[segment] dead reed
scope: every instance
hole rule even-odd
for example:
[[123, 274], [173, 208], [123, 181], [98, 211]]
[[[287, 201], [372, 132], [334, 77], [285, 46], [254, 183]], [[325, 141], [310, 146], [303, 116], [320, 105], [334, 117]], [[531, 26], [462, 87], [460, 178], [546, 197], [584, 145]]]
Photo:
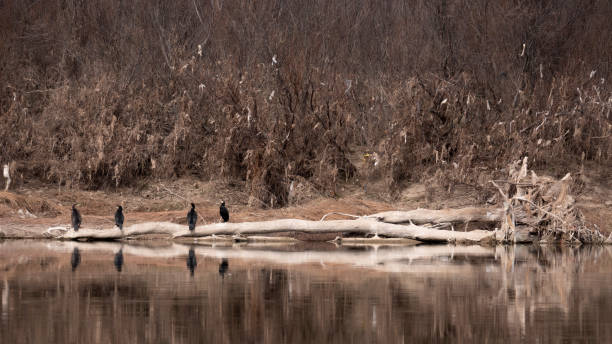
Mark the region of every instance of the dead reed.
[[608, 81], [612, 67], [612, 45], [603, 32], [611, 32], [612, 4], [603, 0], [530, 3], [471, 1], [468, 5], [460, 1], [330, 1], [266, 0], [253, 2], [181, 1], [170, 3], [146, 1], [65, 2], [35, 2], [10, 0], [0, 3], [0, 131], [0, 161], [16, 161], [19, 173], [67, 186], [94, 188], [130, 184], [144, 177], [172, 178], [190, 173], [205, 179], [245, 180], [251, 196], [267, 206], [282, 206], [288, 202], [292, 181], [305, 181], [326, 194], [335, 195], [338, 181], [350, 181], [359, 174], [349, 158], [355, 147], [366, 147], [379, 157], [379, 175], [387, 179], [390, 190], [398, 190], [403, 182], [431, 179], [443, 184], [468, 183], [482, 186], [508, 162], [529, 155], [534, 168], [590, 161], [609, 166], [612, 155], [612, 94]]

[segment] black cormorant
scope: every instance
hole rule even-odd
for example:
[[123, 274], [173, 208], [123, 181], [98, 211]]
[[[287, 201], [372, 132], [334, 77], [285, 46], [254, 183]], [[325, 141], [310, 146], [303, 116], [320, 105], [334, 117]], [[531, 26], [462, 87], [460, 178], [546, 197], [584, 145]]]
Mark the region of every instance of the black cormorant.
[[76, 247], [75, 247], [72, 254], [71, 259], [71, 264], [73, 273], [74, 272], [80, 263], [81, 259], [79, 249]]
[[123, 260], [122, 249], [120, 249], [116, 254], [114, 258], [114, 264], [116, 268], [117, 271], [120, 272], [122, 271]]
[[72, 212], [71, 219], [72, 225], [75, 231], [78, 231], [81, 225], [81, 216], [79, 212], [76, 207], [76, 204], [73, 204], [72, 207]]
[[221, 263], [219, 265], [219, 270], [218, 270], [221, 277], [223, 278], [229, 267], [228, 260], [227, 258], [223, 258]]
[[223, 220], [223, 222], [228, 222], [229, 220], [229, 214], [228, 210], [225, 205], [225, 203], [223, 200], [220, 206], [220, 214]]
[[194, 249], [192, 248], [190, 248], [187, 259], [187, 266], [190, 271], [192, 277], [194, 274], [195, 269], [197, 266], [197, 262]]
[[123, 229], [124, 217], [122, 210], [123, 210], [122, 206], [120, 205], [119, 205], [115, 213], [115, 225], [120, 228], [121, 231]]
[[195, 204], [193, 203], [191, 203], [191, 209], [188, 213], [187, 215], [187, 219], [189, 227], [190, 232], [191, 231], [195, 230], [195, 227], [197, 222], [197, 218], [198, 216], [196, 211], [195, 210]]

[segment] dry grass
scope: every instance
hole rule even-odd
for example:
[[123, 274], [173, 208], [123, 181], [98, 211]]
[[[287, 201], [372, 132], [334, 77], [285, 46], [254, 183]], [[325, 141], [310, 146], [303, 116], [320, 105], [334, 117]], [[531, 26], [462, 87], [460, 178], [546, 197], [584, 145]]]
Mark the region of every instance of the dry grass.
[[21, 210], [24, 215], [26, 211], [33, 215], [39, 216], [54, 217], [61, 214], [61, 207], [49, 201], [39, 197], [33, 197], [21, 195], [9, 192], [0, 192], [0, 214], [3, 216]]
[[501, 229], [505, 234], [505, 240], [511, 241], [517, 230], [525, 229], [532, 233], [537, 234], [541, 239], [551, 242], [581, 243], [600, 244], [605, 242], [607, 238], [599, 229], [586, 221], [582, 211], [576, 205], [576, 200], [571, 191], [577, 187], [570, 173], [559, 180], [548, 176], [539, 176], [527, 167], [527, 158], [510, 163], [508, 170], [508, 180], [496, 181], [491, 182], [498, 190], [501, 195], [505, 216], [501, 224]]
[[[0, 114], [0, 162], [16, 161], [16, 185], [24, 178], [33, 178], [67, 187], [94, 189], [137, 185], [146, 177], [169, 179], [191, 175], [201, 180], [216, 180], [243, 185], [252, 206], [275, 207], [291, 204], [297, 184], [322, 195], [338, 195], [338, 182], [381, 177], [394, 196], [408, 182], [421, 181], [451, 189], [460, 183], [483, 189], [487, 180], [502, 174], [499, 167], [527, 155], [536, 169], [570, 165], [570, 170], [583, 161], [609, 167], [612, 157], [612, 93], [608, 80], [612, 73], [612, 42], [602, 33], [611, 31], [612, 4], [604, 0], [528, 3], [473, 1], [468, 4], [459, 1], [315, 2], [269, 0], [223, 4], [197, 0], [155, 4], [142, 0], [127, 3], [119, 1], [56, 4], [49, 2], [4, 1], [0, 6]], [[350, 157], [368, 152], [379, 155], [378, 169], [358, 171]], [[367, 147], [367, 151], [353, 151], [354, 147]]]

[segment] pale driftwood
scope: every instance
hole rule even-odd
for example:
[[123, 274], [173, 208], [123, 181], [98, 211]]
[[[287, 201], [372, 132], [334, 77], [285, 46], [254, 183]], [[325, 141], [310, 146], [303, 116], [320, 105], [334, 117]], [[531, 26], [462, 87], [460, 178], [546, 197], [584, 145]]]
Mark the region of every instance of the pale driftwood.
[[3, 167], [3, 175], [5, 179], [6, 177], [6, 182], [4, 191], [6, 192], [9, 189], [11, 181], [10, 174], [10, 169], [8, 164], [5, 164]]
[[503, 209], [497, 208], [490, 209], [486, 208], [468, 207], [468, 208], [434, 210], [426, 209], [419, 209], [407, 211], [391, 211], [383, 212], [367, 216], [369, 218], [374, 218], [382, 222], [396, 224], [407, 223], [411, 222], [415, 224], [424, 224], [429, 223], [433, 224], [450, 223], [485, 222], [500, 222], [503, 218], [504, 213]]
[[490, 181], [498, 190], [504, 199], [504, 215], [500, 222], [500, 232], [504, 232], [504, 241], [518, 241], [522, 240], [520, 231], [524, 224], [543, 241], [562, 242], [573, 244], [579, 243], [602, 244], [608, 243], [608, 239], [596, 228], [590, 227], [585, 220], [583, 214], [575, 206], [575, 199], [571, 194], [572, 177], [569, 173], [559, 180], [544, 176], [540, 177], [533, 171], [529, 171], [527, 165], [528, 157], [512, 162], [508, 167], [510, 183], [516, 188], [501, 187], [494, 181]]
[[[116, 227], [109, 229], [99, 230], [101, 229], [82, 228], [78, 231], [68, 230], [63, 233], [54, 235], [59, 239], [74, 240], [78, 239], [101, 240], [110, 240], [119, 239], [141, 235], [162, 234], [173, 234], [181, 231], [187, 227], [183, 225], [167, 222], [146, 222], [132, 225], [121, 230]], [[49, 228], [57, 231], [60, 227]]]
[[228, 234], [242, 235], [284, 232], [299, 232], [315, 234], [340, 232], [379, 235], [398, 238], [406, 238], [426, 242], [479, 242], [491, 240], [494, 236], [494, 232], [477, 230], [468, 232], [456, 232], [444, 230], [438, 230], [426, 227], [414, 225], [399, 225], [380, 222], [371, 219], [361, 218], [356, 220], [310, 221], [306, 220], [290, 219], [256, 222], [232, 223], [220, 223], [198, 226], [195, 231], [191, 232], [187, 229], [173, 233], [173, 237], [198, 237], [211, 235]]
[[355, 218], [359, 218], [362, 216], [358, 216], [356, 215], [343, 213], [337, 212], [330, 212], [332, 213], [325, 214], [320, 220], [320, 221], [324, 221], [328, 216], [333, 215], [337, 215], [349, 217]]
[[122, 231], [117, 228], [107, 230], [81, 229], [77, 232], [67, 231], [55, 236], [61, 239], [74, 240], [78, 239], [99, 240], [109, 240], [120, 239], [139, 235], [160, 234], [167, 234], [174, 238], [187, 237], [203, 237], [222, 234], [237, 235], [265, 234], [283, 232], [299, 232], [316, 234], [323, 233], [360, 233], [366, 235], [380, 235], [397, 238], [406, 238], [426, 242], [457, 242], [474, 243], [492, 241], [495, 237], [495, 232], [478, 230], [467, 232], [460, 232], [441, 230], [415, 225], [399, 225], [380, 222], [373, 219], [361, 218], [356, 220], [314, 221], [291, 219], [256, 222], [232, 223], [220, 223], [197, 226], [194, 231], [189, 231], [186, 226], [167, 222], [152, 222], [136, 224], [127, 227]]

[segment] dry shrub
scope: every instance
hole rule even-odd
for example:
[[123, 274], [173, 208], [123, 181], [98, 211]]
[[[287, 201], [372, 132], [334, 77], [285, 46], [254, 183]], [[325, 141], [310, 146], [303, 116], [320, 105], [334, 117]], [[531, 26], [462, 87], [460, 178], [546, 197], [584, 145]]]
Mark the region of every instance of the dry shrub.
[[[328, 190], [333, 196], [337, 181], [352, 179], [356, 170], [346, 156], [350, 146], [349, 130], [345, 130], [349, 117], [346, 108], [351, 106], [348, 102], [335, 100], [337, 89], [336, 80], [329, 80], [330, 86], [326, 89], [318, 88], [306, 75], [320, 80], [321, 76], [301, 70], [297, 66], [259, 67], [258, 74], [252, 73], [231, 85], [221, 88], [227, 92], [225, 96], [229, 105], [226, 109], [226, 120], [232, 123], [226, 127], [226, 138], [219, 150], [223, 149], [222, 171], [224, 175], [246, 180], [251, 195], [271, 206], [287, 204], [291, 182], [301, 178], [309, 179], [323, 190]], [[256, 85], [264, 84], [269, 87], [257, 90]]]
[[571, 191], [574, 184], [570, 172], [559, 180], [545, 176], [537, 176], [535, 172], [527, 168], [527, 159], [512, 162], [508, 168], [508, 180], [493, 182], [503, 198], [505, 217], [501, 225], [501, 229], [505, 234], [505, 240], [511, 241], [518, 229], [527, 229], [530, 233], [535, 233], [544, 240], [555, 241], [591, 243], [603, 243], [606, 239], [597, 228], [588, 228], [583, 215], [580, 210], [575, 207], [575, 200]]
[[432, 79], [413, 79], [395, 87], [398, 93], [397, 98], [403, 100], [402, 108], [391, 121], [392, 133], [386, 141], [381, 154], [390, 158], [385, 162], [391, 172], [390, 181], [392, 186], [406, 179], [419, 180], [424, 176], [436, 175], [442, 184], [463, 183], [481, 186], [489, 179], [482, 176], [500, 176], [495, 170], [503, 165], [503, 161], [513, 160], [528, 155], [536, 168], [549, 168], [553, 166], [576, 166], [583, 160], [596, 161], [604, 165], [609, 164], [612, 157], [612, 120], [609, 115], [612, 108], [612, 93], [602, 94], [600, 80], [588, 80], [581, 83], [582, 91], [578, 87], [575, 94], [571, 94], [567, 79], [553, 82], [547, 90], [549, 97], [544, 107], [537, 107], [538, 100], [523, 100], [521, 104], [502, 104], [474, 95], [472, 85], [465, 85], [463, 77], [448, 80]]
[[600, 32], [610, 32], [612, 5], [606, 0], [547, 2], [431, 1], [280, 1], [230, 2], [181, 0], [173, 2], [123, 1], [51, 3], [9, 0], [0, 2], [0, 140], [2, 161], [17, 161], [24, 175], [83, 189], [133, 184], [144, 177], [172, 178], [191, 173], [201, 178], [245, 181], [250, 195], [268, 207], [288, 204], [291, 182], [305, 180], [324, 194], [335, 195], [338, 181], [350, 181], [358, 174], [348, 157], [355, 146], [378, 154], [382, 173], [393, 192], [405, 182], [434, 178], [444, 185], [463, 183], [478, 185], [507, 161], [528, 155], [538, 168], [586, 160], [608, 165], [611, 158], [611, 92], [608, 81], [612, 68], [612, 42]]

